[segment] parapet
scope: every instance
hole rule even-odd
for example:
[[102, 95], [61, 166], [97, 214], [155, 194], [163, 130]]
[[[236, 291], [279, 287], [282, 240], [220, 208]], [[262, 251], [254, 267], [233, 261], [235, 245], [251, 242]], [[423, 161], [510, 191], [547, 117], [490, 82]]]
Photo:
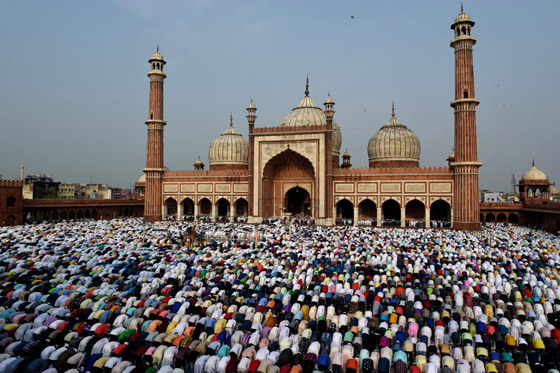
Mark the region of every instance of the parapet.
[[185, 170], [181, 171], [165, 171], [163, 177], [192, 177], [194, 178], [199, 177], [248, 177], [249, 175], [248, 170]]
[[18, 180], [4, 179], [0, 179], [0, 186], [7, 186], [18, 187], [23, 186], [23, 180]]
[[347, 176], [376, 175], [391, 175], [400, 174], [423, 175], [445, 174], [446, 175], [450, 175], [453, 173], [449, 167], [403, 167], [401, 168], [338, 168], [334, 170], [335, 175]]
[[261, 134], [282, 133], [298, 133], [305, 132], [326, 131], [328, 126], [324, 125], [309, 125], [307, 126], [284, 126], [262, 127], [255, 128], [252, 130], [252, 134]]

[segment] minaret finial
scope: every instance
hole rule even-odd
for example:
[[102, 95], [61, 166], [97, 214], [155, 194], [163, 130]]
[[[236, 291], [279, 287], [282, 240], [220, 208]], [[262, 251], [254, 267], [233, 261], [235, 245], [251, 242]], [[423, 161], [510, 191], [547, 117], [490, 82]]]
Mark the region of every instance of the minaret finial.
[[159, 52], [159, 44], [158, 42], [156, 49], [157, 52]]
[[230, 127], [233, 127], [233, 120], [232, 113], [230, 113]]
[[306, 85], [305, 96], [309, 96], [309, 80], [308, 75], [307, 73], [306, 80]]
[[532, 167], [535, 167], [535, 161], [533, 157], [532, 162]]
[[461, 2], [461, 13], [465, 12], [464, 11], [463, 6], [463, 2]]
[[392, 116], [394, 119], [395, 115], [395, 109], [394, 100], [392, 103]]

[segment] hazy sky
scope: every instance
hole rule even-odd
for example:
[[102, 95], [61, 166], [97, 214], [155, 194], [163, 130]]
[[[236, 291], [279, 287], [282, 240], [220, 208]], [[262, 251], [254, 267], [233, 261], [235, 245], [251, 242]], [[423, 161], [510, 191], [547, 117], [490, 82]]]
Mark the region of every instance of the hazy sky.
[[[421, 166], [443, 166], [453, 144], [453, 109], [449, 106], [454, 90], [454, 56], [449, 44], [453, 34], [449, 27], [459, 10], [460, 2], [448, 0], [412, 1], [384, 1], [160, 0], [36, 1], [2, 2], [0, 107], [3, 128], [0, 134], [0, 173], [5, 178], [18, 178], [20, 161], [25, 161], [26, 173], [50, 173], [60, 182], [106, 182], [114, 186], [129, 187], [137, 180], [145, 163], [146, 125], [149, 86], [147, 61], [158, 44], [167, 62], [165, 89], [165, 165], [171, 169], [190, 169], [199, 154], [207, 165], [208, 144], [226, 129], [232, 112], [236, 129], [247, 136], [246, 107], [252, 97], [258, 109], [257, 126], [275, 126], [303, 97], [305, 76], [309, 73], [311, 97], [321, 105], [329, 91], [336, 103], [335, 116], [343, 135], [342, 152], [347, 147], [355, 167], [367, 167], [367, 141], [390, 117], [391, 101], [395, 101], [397, 117], [421, 138]], [[481, 102], [477, 114], [481, 188], [509, 191], [512, 172], [519, 178], [530, 166], [532, 158], [551, 180], [560, 182], [559, 149], [560, 52], [557, 22], [560, 9], [559, 0], [524, 1], [466, 0], [464, 9], [477, 22], [472, 34], [479, 39], [474, 52], [476, 95]]]

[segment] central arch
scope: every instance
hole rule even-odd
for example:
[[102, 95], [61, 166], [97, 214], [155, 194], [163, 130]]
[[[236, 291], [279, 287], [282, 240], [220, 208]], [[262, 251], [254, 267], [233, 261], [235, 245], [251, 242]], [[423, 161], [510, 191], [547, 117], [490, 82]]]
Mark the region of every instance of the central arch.
[[[262, 185], [262, 216], [267, 217], [275, 217], [284, 215], [293, 211], [298, 211], [294, 214], [299, 214], [315, 216], [316, 203], [314, 203], [317, 195], [315, 177], [315, 171], [313, 166], [309, 159], [298, 153], [288, 148], [270, 159], [266, 164], [263, 170]], [[307, 192], [308, 203], [305, 206], [301, 205], [295, 206], [293, 204], [297, 195], [291, 193], [295, 193], [296, 187]], [[288, 194], [290, 193], [290, 197], [291, 205], [288, 204]]]
[[294, 216], [309, 216], [310, 214], [311, 201], [310, 194], [307, 190], [301, 187], [297, 186], [292, 188], [286, 192], [285, 197], [285, 203], [284, 210], [285, 212]]

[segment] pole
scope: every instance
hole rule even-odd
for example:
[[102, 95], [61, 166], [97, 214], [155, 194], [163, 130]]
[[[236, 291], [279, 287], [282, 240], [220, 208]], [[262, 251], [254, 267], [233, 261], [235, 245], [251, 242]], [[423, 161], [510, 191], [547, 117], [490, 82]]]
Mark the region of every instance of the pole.
[[257, 247], [258, 239], [257, 235], [258, 233], [258, 228], [257, 230], [258, 223], [254, 223], [254, 249], [255, 251]]
[[143, 223], [142, 227], [143, 227], [142, 237], [142, 241], [143, 245], [145, 242], [145, 220], [143, 217]]

